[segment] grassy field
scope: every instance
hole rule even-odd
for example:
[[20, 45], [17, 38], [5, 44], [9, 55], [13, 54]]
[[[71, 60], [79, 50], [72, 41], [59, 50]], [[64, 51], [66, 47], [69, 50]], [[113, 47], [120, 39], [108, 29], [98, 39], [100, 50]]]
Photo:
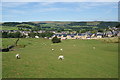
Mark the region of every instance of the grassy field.
[[[3, 75], [2, 73], [3, 78], [117, 78], [118, 76], [118, 44], [116, 43], [107, 43], [97, 40], [63, 40], [62, 43], [54, 44], [51, 43], [51, 40], [43, 39], [35, 39], [29, 38], [27, 39], [23, 38], [25, 39], [20, 39], [20, 40], [17, 47], [16, 46], [15, 51], [5, 52], [2, 53], [2, 57], [3, 65], [2, 63], [3, 69]], [[3, 47], [7, 47], [6, 46], [14, 43], [16, 39], [3, 39]], [[57, 59], [60, 54], [63, 54], [65, 59], [63, 60], [62, 61]], [[15, 57], [16, 54], [20, 54], [21, 57], [22, 58], [17, 60]], [[27, 46], [24, 48], [20, 46], [25, 45]], [[53, 51], [50, 49], [54, 48], [55, 50]], [[62, 47], [63, 51], [59, 51]], [[95, 47], [95, 49], [92, 48]]]
[[4, 26], [0, 26], [0, 30], [18, 30], [18, 28], [16, 27], [10, 27]]

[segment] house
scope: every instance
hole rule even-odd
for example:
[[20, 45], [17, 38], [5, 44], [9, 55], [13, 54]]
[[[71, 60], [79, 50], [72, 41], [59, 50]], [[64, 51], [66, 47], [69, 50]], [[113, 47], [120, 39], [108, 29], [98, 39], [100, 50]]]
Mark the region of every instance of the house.
[[62, 36], [62, 34], [54, 34], [52, 37], [52, 38], [56, 36], [59, 38], [63, 37]]
[[76, 34], [67, 34], [66, 38], [67, 36], [67, 39], [76, 39]]
[[70, 34], [67, 34], [66, 38], [67, 36], [67, 39], [71, 39], [71, 38]]
[[104, 35], [100, 34], [95, 35], [98, 37], [96, 38], [102, 38], [102, 36]]
[[93, 34], [92, 33], [91, 38], [94, 38], [95, 36], [95, 34]]
[[67, 38], [67, 34], [62, 34], [61, 39], [62, 40], [66, 40]]
[[80, 39], [81, 37], [81, 33], [77, 34], [74, 34], [75, 36], [74, 35], [75, 39]]
[[120, 30], [117, 35], [119, 38], [120, 36]]
[[88, 39], [86, 38], [90, 36], [89, 35], [85, 33], [82, 33], [81, 35], [81, 39]]
[[107, 37], [112, 37], [113, 35], [111, 31], [107, 31], [106, 34]]
[[57, 37], [60, 38], [62, 37], [62, 34], [58, 34]]

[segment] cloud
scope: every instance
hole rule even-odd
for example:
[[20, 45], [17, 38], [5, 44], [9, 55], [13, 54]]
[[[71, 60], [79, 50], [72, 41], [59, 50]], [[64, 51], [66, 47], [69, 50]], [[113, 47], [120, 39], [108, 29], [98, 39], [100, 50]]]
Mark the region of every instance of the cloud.
[[[116, 7], [117, 5], [116, 5], [117, 3], [115, 2], [114, 4], [113, 2], [96, 2], [94, 3], [94, 2], [74, 2], [74, 3], [73, 2], [61, 2], [61, 3], [56, 3], [56, 2], [3, 2], [3, 17], [4, 17], [4, 20], [8, 19], [7, 20], [11, 20], [11, 19], [14, 20], [14, 19], [16, 20], [17, 18], [18, 20], [22, 20], [23, 19], [23, 20], [31, 19], [31, 20], [34, 20], [35, 18], [37, 19], [36, 17], [37, 16], [37, 17], [41, 17], [41, 16], [44, 17], [44, 15], [49, 15], [54, 17], [54, 15], [51, 15], [51, 14], [56, 13], [55, 15], [57, 15], [57, 13], [60, 13], [60, 14], [58, 14], [58, 15], [62, 15], [63, 14], [65, 15], [68, 14], [68, 16], [71, 15], [72, 13], [76, 15], [80, 12], [81, 14], [84, 14], [87, 15], [87, 13], [91, 13], [92, 11], [91, 10], [93, 10], [93, 12], [97, 10], [94, 10], [95, 7], [96, 9], [101, 9], [102, 8], [103, 11], [106, 11], [104, 13], [106, 15], [112, 12], [113, 9], [112, 7]], [[95, 12], [94, 14], [99, 14]], [[105, 7], [105, 9], [103, 10], [103, 8]], [[109, 9], [112, 8], [112, 10]], [[91, 12], [88, 12], [88, 11], [91, 11]], [[99, 13], [102, 13], [98, 11]], [[87, 13], [84, 13], [84, 12], [87, 12]], [[108, 8], [106, 8], [107, 6]], [[106, 9], [108, 9], [107, 11]], [[76, 11], [79, 11], [79, 12]], [[57, 16], [56, 19], [57, 19]], [[43, 18], [44, 21], [44, 18]], [[109, 7], [111, 7], [109, 8]], [[89, 10], [89, 9], [91, 9]], [[60, 11], [58, 12], [58, 11]], [[114, 9], [115, 9], [115, 8]], [[82, 11], [83, 11], [83, 12]], [[45, 14], [44, 14], [45, 13]], [[50, 14], [49, 13], [50, 13]], [[65, 13], [65, 14], [64, 13]], [[93, 14], [92, 14], [93, 15]], [[73, 17], [74, 17], [74, 16]], [[42, 18], [41, 18], [42, 19]], [[46, 19], [46, 18], [45, 19]], [[58, 18], [59, 19], [59, 18]], [[71, 19], [70, 20], [71, 20]]]
[[42, 9], [39, 11], [37, 12], [46, 12], [55, 11], [66, 10], [66, 8], [44, 8], [46, 9]]
[[119, 0], [2, 0], [2, 2], [119, 2]]
[[[7, 14], [16, 15], [21, 15], [19, 16], [26, 15], [27, 16], [36, 14], [41, 13], [55, 11], [62, 11], [60, 10], [64, 11], [62, 10], [66, 11], [68, 9], [64, 8], [52, 7], [39, 7], [42, 5], [43, 6], [47, 5], [47, 6], [51, 4], [54, 4], [52, 3], [40, 3], [32, 5], [32, 7], [27, 6], [23, 6], [23, 5], [27, 4], [29, 3], [19, 3], [21, 4], [17, 3], [5, 3], [4, 8], [3, 7], [2, 11], [4, 14], [2, 15], [9, 15]], [[21, 9], [19, 9], [19, 6], [22, 6]], [[24, 7], [29, 7], [25, 9]], [[30, 3], [29, 5], [31, 5]], [[6, 5], [8, 6], [5, 6]]]
[[56, 2], [43, 2], [39, 4], [43, 6], [48, 6], [54, 4]]
[[3, 2], [2, 5], [3, 9], [4, 7], [8, 8], [7, 7], [9, 8], [16, 7], [28, 4], [27, 2]]
[[112, 3], [114, 2], [103, 2], [105, 3], [101, 2], [84, 2], [82, 3], [78, 3], [79, 5], [75, 8], [77, 11], [81, 11], [85, 10], [83, 11], [90, 9], [96, 8], [97, 7], [108, 6], [109, 8], [109, 6], [113, 8], [117, 8], [116, 5], [117, 7], [117, 3], [116, 2]]
[[[31, 12], [32, 15], [32, 13], [36, 14], [35, 13], [47, 12], [56, 11], [65, 11], [63, 12], [68, 11], [83, 11], [94, 8], [99, 6], [103, 6], [107, 5], [109, 6], [113, 5], [111, 6], [115, 7], [112, 2], [105, 2], [107, 3], [100, 2], [102, 3], [98, 2], [94, 3], [92, 2], [88, 2], [76, 3], [78, 2], [74, 3], [64, 2], [62, 4], [66, 5], [70, 4], [69, 5], [75, 4], [77, 6], [73, 7], [70, 7], [66, 6], [68, 7], [64, 6], [59, 7], [57, 6], [52, 6], [56, 3], [54, 2], [41, 2], [32, 4], [29, 2], [30, 3], [26, 2], [4, 2], [3, 5], [3, 12], [5, 13], [4, 16], [6, 13], [15, 14], [22, 14], [20, 15], [24, 14], [22, 15], [28, 14], [29, 16]], [[21, 8], [23, 9], [18, 9]]]

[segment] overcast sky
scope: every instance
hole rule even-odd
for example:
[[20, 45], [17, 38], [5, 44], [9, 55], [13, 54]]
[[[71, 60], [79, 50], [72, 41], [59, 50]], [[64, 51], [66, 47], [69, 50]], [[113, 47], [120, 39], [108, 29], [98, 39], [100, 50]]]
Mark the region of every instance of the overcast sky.
[[118, 21], [118, 2], [9, 2], [5, 1], [7, 2], [2, 2], [2, 21], [4, 22], [21, 21], [19, 22], [28, 21], [97, 21]]

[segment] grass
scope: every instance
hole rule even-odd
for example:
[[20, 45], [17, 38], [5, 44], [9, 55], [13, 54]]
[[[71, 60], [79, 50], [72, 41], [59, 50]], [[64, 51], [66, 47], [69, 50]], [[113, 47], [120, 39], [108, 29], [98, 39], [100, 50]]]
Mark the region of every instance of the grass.
[[112, 37], [108, 38], [103, 38], [99, 39], [99, 40], [109, 43], [119, 43], [120, 41], [119, 40], [120, 38], [118, 37]]
[[0, 26], [0, 30], [18, 30], [18, 28], [16, 27], [12, 27], [4, 26]]
[[[100, 41], [96, 40], [65, 40], [61, 42], [63, 43], [53, 44], [52, 44], [50, 40], [44, 39], [37, 39], [29, 38], [20, 39], [20, 40], [18, 44], [21, 45], [26, 45], [26, 47], [24, 48], [15, 48], [15, 51], [5, 52], [2, 53], [2, 58], [3, 63], [2, 64], [3, 68], [3, 72], [2, 74], [3, 78], [117, 78], [118, 76], [118, 48], [117, 43], [104, 43]], [[5, 39], [4, 37], [3, 42], [4, 47], [8, 44], [12, 44], [14, 43], [16, 39]], [[65, 59], [63, 60], [62, 61], [57, 59], [60, 54], [63, 54]], [[17, 55], [19, 53], [21, 57], [22, 58], [17, 60], [15, 57], [16, 53]], [[62, 48], [63, 50], [63, 52], [59, 50]], [[54, 51], [51, 50], [53, 47]], [[95, 47], [95, 49], [92, 48]]]

